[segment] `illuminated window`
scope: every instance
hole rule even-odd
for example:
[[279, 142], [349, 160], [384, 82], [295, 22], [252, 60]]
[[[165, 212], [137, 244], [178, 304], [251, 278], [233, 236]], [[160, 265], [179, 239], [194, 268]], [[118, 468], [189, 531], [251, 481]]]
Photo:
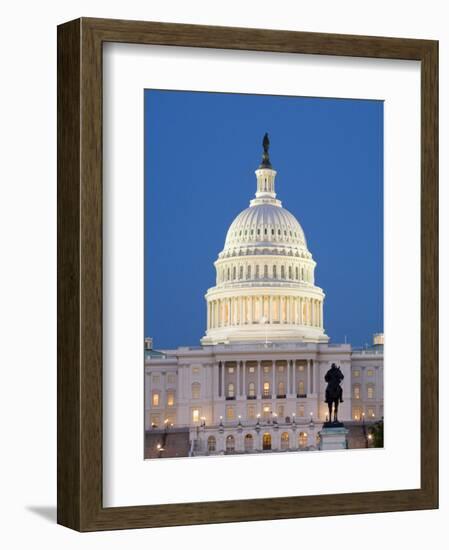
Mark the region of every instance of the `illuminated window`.
[[244, 441], [244, 450], [247, 452], [249, 452], [253, 450], [253, 441], [254, 443], [253, 436], [250, 434], [246, 434]]
[[284, 396], [285, 394], [285, 383], [281, 381], [278, 385], [278, 396]]
[[277, 413], [280, 418], [284, 418], [285, 414], [285, 410], [284, 405], [279, 405], [277, 409]]
[[160, 382], [160, 376], [158, 375], [153, 375], [152, 378], [152, 383], [155, 384], [159, 384]]
[[235, 413], [234, 408], [233, 406], [229, 406], [227, 407], [226, 408], [226, 419], [230, 421], [234, 420], [235, 418]]
[[235, 440], [233, 435], [228, 435], [226, 438], [226, 451], [229, 452], [234, 452], [235, 450]]
[[285, 450], [289, 448], [289, 435], [287, 432], [283, 432], [281, 435], [281, 450]]
[[254, 405], [248, 405], [247, 409], [247, 413], [248, 419], [255, 419], [256, 417], [256, 406]]
[[305, 385], [303, 380], [300, 380], [298, 383], [298, 394], [300, 395], [304, 395], [305, 393]]
[[284, 367], [285, 366], [282, 365], [278, 366], [278, 372], [284, 372]]
[[268, 366], [264, 366], [263, 368], [263, 372], [265, 373], [269, 373], [270, 371], [270, 367]]
[[367, 369], [367, 376], [370, 377], [374, 376], [374, 372], [373, 369]]
[[263, 450], [271, 450], [271, 437], [270, 433], [266, 432], [263, 435]]
[[375, 417], [375, 410], [372, 408], [368, 408], [367, 411], [367, 415], [369, 419]]
[[228, 397], [232, 398], [235, 397], [235, 388], [233, 383], [229, 383], [228, 386], [227, 393], [227, 397]]
[[200, 413], [199, 409], [192, 409], [192, 421], [195, 423], [199, 422], [200, 417]]
[[200, 367], [196, 366], [197, 367], [192, 367], [192, 372], [195, 376], [196, 375], [200, 373]]
[[270, 394], [270, 384], [268, 382], [264, 382], [263, 385], [263, 396], [268, 397]]
[[228, 372], [229, 374], [233, 374], [234, 372], [234, 367], [228, 367]]
[[299, 365], [298, 369], [300, 372], [304, 372], [305, 368], [304, 365]]
[[152, 406], [154, 407], [158, 407], [160, 404], [160, 393], [158, 392], [154, 392], [152, 395]]
[[256, 395], [255, 384], [254, 382], [250, 382], [248, 385], [248, 396], [253, 397]]
[[174, 392], [172, 391], [168, 391], [167, 394], [167, 406], [170, 407], [174, 406]]
[[303, 404], [299, 404], [297, 409], [297, 413], [299, 417], [304, 417], [305, 415], [305, 406]]
[[362, 415], [361, 408], [357, 407], [353, 409], [353, 419], [356, 420], [361, 420]]
[[360, 377], [360, 370], [356, 369], [358, 370], [354, 370], [353, 372], [353, 376], [356, 377]]
[[213, 436], [209, 436], [207, 441], [208, 451], [209, 452], [215, 452], [216, 450], [216, 438]]
[[369, 399], [373, 399], [374, 397], [374, 385], [371, 385], [371, 384], [367, 386], [367, 398]]
[[300, 432], [298, 438], [298, 443], [300, 448], [303, 448], [307, 446], [308, 441], [308, 437], [306, 432]]
[[271, 406], [265, 405], [263, 408], [263, 414], [264, 418], [268, 418], [269, 417], [271, 412], [270, 407]]
[[254, 373], [255, 371], [255, 367], [251, 366], [250, 368], [249, 366], [249, 373]]
[[353, 390], [353, 395], [354, 399], [360, 399], [360, 385], [354, 385]]
[[199, 399], [200, 397], [200, 393], [201, 387], [199, 383], [196, 382], [192, 384], [192, 399]]
[[168, 374], [167, 377], [167, 383], [171, 385], [175, 384], [176, 380], [176, 378], [175, 374]]

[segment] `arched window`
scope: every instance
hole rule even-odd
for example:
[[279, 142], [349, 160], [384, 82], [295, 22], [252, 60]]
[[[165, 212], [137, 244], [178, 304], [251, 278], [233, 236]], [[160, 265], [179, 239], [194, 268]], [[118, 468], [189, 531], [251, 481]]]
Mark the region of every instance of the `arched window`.
[[271, 434], [267, 432], [266, 431], [263, 435], [263, 450], [271, 450]]
[[308, 437], [306, 432], [302, 432], [302, 430], [299, 434], [298, 439], [298, 443], [300, 448], [303, 448], [307, 446], [308, 441]]
[[304, 269], [305, 268], [301, 267], [301, 280], [304, 280]]
[[227, 393], [227, 397], [232, 398], [236, 397], [235, 396], [235, 387], [233, 383], [229, 383], [228, 386]]
[[269, 382], [264, 382], [263, 385], [263, 396], [265, 397], [269, 397], [270, 395], [270, 386]]
[[258, 279], [260, 274], [259, 267], [259, 265], [256, 265], [255, 278]]
[[239, 279], [243, 279], [243, 266], [240, 266], [239, 273]]
[[250, 397], [254, 397], [256, 396], [255, 383], [253, 382], [249, 382], [248, 387], [248, 396]]
[[305, 387], [303, 379], [298, 382], [298, 394], [300, 395], [304, 395], [305, 393]]
[[232, 276], [233, 280], [237, 279], [236, 278], [236, 268], [235, 266], [233, 267]]
[[264, 278], [268, 278], [268, 266], [266, 265], [264, 265]]
[[228, 268], [227, 271], [227, 280], [230, 280], [230, 268]]
[[201, 387], [199, 383], [198, 382], [194, 382], [196, 383], [193, 383], [191, 388], [192, 390], [192, 399], [199, 399], [200, 397], [200, 393]]
[[216, 438], [213, 436], [209, 436], [207, 442], [208, 452], [215, 452], [216, 450]]
[[226, 438], [226, 452], [234, 452], [235, 450], [235, 439], [233, 435], [228, 435]]
[[278, 385], [278, 397], [283, 396], [285, 396], [285, 384], [282, 380]]
[[367, 387], [367, 398], [370, 399], [374, 399], [374, 386], [373, 384], [369, 384]]
[[285, 279], [285, 266], [282, 265], [281, 268], [281, 279]]
[[360, 386], [359, 384], [355, 384], [353, 388], [353, 395], [354, 399], [360, 399]]
[[283, 432], [281, 435], [281, 450], [287, 450], [289, 447], [289, 435], [287, 432]]
[[249, 264], [247, 267], [247, 279], [250, 279], [251, 277], [251, 267]]
[[299, 270], [297, 266], [295, 269], [295, 277], [297, 281], [299, 278]]
[[277, 266], [275, 265], [273, 265], [273, 278], [276, 279], [277, 277]]
[[253, 450], [253, 442], [254, 444], [253, 436], [250, 434], [246, 434], [245, 438], [244, 439], [244, 450], [247, 452], [249, 452]]
[[292, 279], [292, 268], [293, 267], [289, 266], [288, 270], [289, 276], [288, 274], [289, 279]]

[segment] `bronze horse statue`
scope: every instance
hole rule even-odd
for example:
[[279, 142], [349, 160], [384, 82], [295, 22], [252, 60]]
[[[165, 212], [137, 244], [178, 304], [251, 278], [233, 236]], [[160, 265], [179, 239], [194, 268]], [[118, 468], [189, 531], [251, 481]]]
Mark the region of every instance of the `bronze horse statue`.
[[[336, 423], [338, 422], [338, 411], [339, 403], [343, 403], [343, 392], [340, 383], [344, 378], [344, 376], [339, 367], [338, 367], [333, 363], [325, 375], [325, 380], [327, 383], [325, 394], [325, 401], [328, 405], [329, 412], [328, 421]], [[334, 410], [333, 415], [333, 421], [332, 418], [332, 405]]]

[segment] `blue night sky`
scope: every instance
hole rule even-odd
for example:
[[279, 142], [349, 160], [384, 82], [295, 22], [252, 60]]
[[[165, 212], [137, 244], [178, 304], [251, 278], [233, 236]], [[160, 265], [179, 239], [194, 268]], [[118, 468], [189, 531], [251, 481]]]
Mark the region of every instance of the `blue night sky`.
[[206, 314], [205, 291], [216, 283], [213, 264], [223, 247], [227, 229], [239, 212], [247, 207], [256, 190], [255, 170], [261, 161], [263, 133], [268, 132], [270, 137], [270, 160], [277, 171], [276, 192], [283, 205], [295, 215], [305, 231], [308, 247], [317, 263], [315, 282], [325, 291], [324, 314], [325, 329], [334, 344], [346, 340], [357, 347], [371, 342], [372, 333], [383, 331], [383, 103], [378, 101], [145, 90], [145, 335], [154, 337], [154, 348], [169, 348], [184, 345], [197, 345], [205, 330]]

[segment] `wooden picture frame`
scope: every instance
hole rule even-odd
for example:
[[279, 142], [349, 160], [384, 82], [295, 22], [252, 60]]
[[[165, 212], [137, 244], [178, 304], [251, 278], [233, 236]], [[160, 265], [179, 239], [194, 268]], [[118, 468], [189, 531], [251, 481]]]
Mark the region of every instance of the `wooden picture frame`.
[[[130, 21], [82, 18], [58, 26], [58, 473], [58, 523], [80, 531], [152, 527], [396, 511], [429, 509], [438, 507], [438, 143], [438, 42], [427, 40], [372, 37]], [[421, 61], [421, 405], [421, 467], [421, 489], [257, 499], [250, 500], [104, 508], [102, 500], [102, 45], [106, 42], [183, 46], [209, 48], [409, 60]]]

